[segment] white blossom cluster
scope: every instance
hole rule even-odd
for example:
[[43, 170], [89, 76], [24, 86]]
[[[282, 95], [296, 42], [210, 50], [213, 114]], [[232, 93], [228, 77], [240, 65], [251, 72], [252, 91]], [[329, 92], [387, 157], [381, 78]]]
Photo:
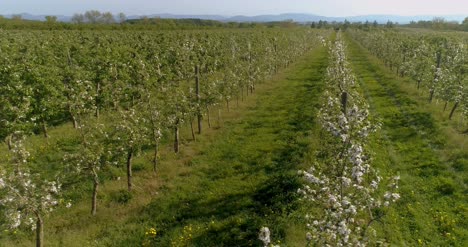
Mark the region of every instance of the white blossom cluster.
[[280, 247], [280, 245], [276, 245], [272, 244], [271, 243], [270, 231], [268, 227], [261, 227], [258, 238], [263, 242], [263, 246], [266, 247]]
[[30, 128], [36, 124], [36, 116], [31, 116], [32, 104], [34, 100], [32, 96], [32, 89], [20, 81], [20, 77], [19, 72], [14, 72], [15, 68], [9, 66], [4, 68], [0, 68], [0, 74], [11, 73], [11, 78], [4, 78], [0, 89], [0, 94], [5, 95], [9, 95], [12, 99], [11, 101], [6, 97], [0, 97], [0, 130], [4, 131], [8, 135], [7, 139], [11, 137], [15, 131], [23, 131]]
[[29, 226], [33, 231], [36, 227], [36, 221], [44, 215], [52, 211], [59, 203], [58, 197], [61, 191], [61, 184], [56, 181], [50, 181], [44, 180], [37, 174], [32, 174], [27, 166], [31, 154], [26, 149], [24, 143], [24, 136], [19, 132], [15, 132], [13, 136], [11, 153], [12, 155], [11, 162], [0, 171], [0, 204], [6, 208], [5, 215], [11, 229], [17, 228], [21, 225]]
[[150, 131], [148, 128], [149, 122], [150, 120], [145, 117], [142, 113], [142, 111], [139, 111], [134, 108], [131, 108], [127, 110], [123, 109], [119, 111], [119, 117], [120, 121], [116, 123], [114, 137], [115, 144], [118, 152], [126, 152], [130, 149], [136, 149], [142, 146], [146, 142], [147, 142]]
[[107, 162], [106, 156], [110, 156], [112, 154], [110, 150], [106, 149], [106, 145], [103, 145], [103, 140], [108, 136], [104, 125], [91, 120], [87, 120], [79, 123], [78, 128], [77, 128], [80, 134], [81, 140], [81, 146], [79, 150], [73, 153], [64, 156], [64, 162], [73, 167], [70, 169], [78, 174], [89, 174], [93, 177], [98, 177], [98, 173]]
[[[318, 215], [316, 211], [311, 211], [306, 217], [308, 232], [306, 236], [309, 242], [321, 246], [364, 246], [371, 242], [370, 234], [370, 224], [375, 220], [377, 216], [372, 215], [373, 209], [381, 207], [383, 203], [378, 197], [378, 188], [382, 179], [371, 165], [372, 161], [367, 150], [367, 136], [378, 129], [378, 124], [372, 124], [369, 118], [368, 106], [359, 92], [354, 78], [346, 60], [345, 51], [345, 46], [338, 33], [337, 40], [329, 49], [331, 59], [327, 72], [327, 91], [325, 95], [325, 103], [319, 112], [319, 116], [323, 129], [330, 134], [331, 139], [328, 143], [324, 143], [322, 152], [326, 153], [326, 157], [306, 171], [298, 171], [304, 178], [306, 185], [298, 191], [306, 200], [322, 210]], [[385, 192], [384, 199], [385, 206], [399, 199], [400, 195], [396, 192], [398, 179], [395, 179], [389, 191]]]
[[72, 83], [65, 85], [65, 92], [68, 100], [66, 102], [69, 113], [73, 115], [78, 120], [83, 117], [88, 115], [95, 111], [96, 107], [95, 103], [97, 95], [96, 96], [96, 91], [95, 87], [91, 81], [85, 80], [77, 80]]
[[327, 41], [323, 36], [319, 35], [317, 35], [317, 39], [319, 40], [322, 45], [322, 46], [326, 47], [327, 45]]

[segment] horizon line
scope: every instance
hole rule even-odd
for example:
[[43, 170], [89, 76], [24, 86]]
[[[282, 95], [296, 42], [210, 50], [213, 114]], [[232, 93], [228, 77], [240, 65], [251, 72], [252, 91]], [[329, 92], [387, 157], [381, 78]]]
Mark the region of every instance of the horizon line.
[[[172, 15], [187, 16], [191, 15], [198, 16], [217, 16], [227, 18], [242, 16], [246, 17], [267, 16], [292, 15], [308, 15], [321, 17], [338, 18], [354, 17], [369, 16], [384, 16], [407, 17], [413, 17], [432, 16], [436, 17], [441, 16], [441, 17], [446, 16], [464, 16], [468, 17], [468, 14], [421, 14], [411, 15], [389, 14], [381, 14], [377, 13], [373, 14], [363, 14], [340, 16], [335, 16], [323, 15], [312, 13], [291, 12], [287, 12], [276, 14], [262, 14], [250, 15], [238, 14], [234, 15], [212, 14], [204, 14], [170, 13], [164, 13], [142, 14], [128, 14], [124, 12], [117, 12], [115, 13], [111, 12], [113, 15], [120, 13], [123, 13], [128, 16], [137, 16], [160, 15]], [[23, 15], [23, 14], [39, 16], [72, 16], [75, 14], [82, 14], [87, 11], [83, 12], [75, 13], [70, 15], [66, 14], [35, 14], [27, 12], [15, 13], [10, 13], [6, 14], [0, 13], [0, 15]], [[111, 11], [99, 11], [102, 12], [109, 12]], [[90, 9], [89, 11], [95, 9]]]

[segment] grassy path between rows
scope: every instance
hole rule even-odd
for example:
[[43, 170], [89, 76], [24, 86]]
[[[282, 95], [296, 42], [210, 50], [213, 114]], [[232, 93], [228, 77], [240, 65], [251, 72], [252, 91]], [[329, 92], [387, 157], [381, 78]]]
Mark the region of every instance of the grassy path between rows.
[[[275, 239], [284, 239], [288, 224], [283, 219], [294, 207], [297, 198], [295, 192], [299, 185], [295, 174], [304, 154], [308, 151], [308, 134], [313, 125], [318, 105], [317, 100], [322, 90], [321, 80], [327, 64], [325, 48], [320, 48], [285, 73], [284, 78], [275, 82], [273, 87], [259, 95], [257, 101], [242, 118], [226, 123], [226, 131], [200, 155], [194, 158], [190, 163], [194, 168], [191, 173], [174, 181], [174, 187], [166, 191], [164, 196], [151, 202], [136, 220], [160, 230], [161, 236], [155, 240], [162, 246], [168, 246], [170, 241], [183, 242], [189, 239], [190, 246], [255, 246], [260, 243], [257, 239], [259, 228], [263, 225], [270, 226]], [[126, 238], [130, 243], [133, 238]]]
[[396, 246], [466, 246], [468, 233], [467, 207], [468, 203], [466, 182], [468, 181], [467, 171], [468, 165], [468, 153], [465, 138], [456, 131], [447, 131], [442, 119], [435, 115], [431, 114], [430, 106], [420, 100], [413, 97], [405, 90], [404, 80], [395, 76], [363, 48], [348, 38], [348, 57], [371, 107], [371, 114], [379, 118], [382, 123], [382, 128], [379, 135], [374, 139], [373, 146], [376, 162], [384, 174], [401, 174], [400, 194], [402, 198], [389, 212], [378, 226], [388, 240]]
[[[280, 73], [267, 83], [259, 85], [254, 95], [250, 96], [237, 107], [235, 102], [231, 103], [231, 111], [222, 110], [221, 122], [217, 121], [216, 114], [212, 114], [213, 129], [206, 128], [203, 135], [198, 135], [196, 143], [184, 138], [181, 154], [174, 155], [169, 142], [161, 149], [161, 161], [157, 175], [151, 171], [151, 152], [145, 153], [134, 161], [135, 190], [129, 198], [125, 192], [125, 185], [124, 170], [112, 167], [112, 175], [104, 181], [98, 199], [98, 212], [94, 218], [89, 214], [91, 183], [87, 180], [79, 183], [79, 187], [72, 189], [73, 205], [71, 209], [59, 209], [45, 220], [45, 242], [46, 246], [156, 246], [259, 246], [258, 233], [261, 226], [269, 226], [272, 231], [272, 238], [283, 242], [294, 242], [288, 246], [297, 246], [295, 240], [304, 242], [304, 232], [298, 233], [287, 216], [297, 208], [298, 200], [296, 191], [300, 184], [296, 174], [312, 143], [311, 130], [316, 127], [315, 118], [323, 85], [322, 79], [327, 65], [327, 50], [323, 47], [317, 47], [302, 59]], [[61, 164], [62, 149], [75, 146], [76, 133], [69, 124], [50, 129], [51, 137], [47, 146], [39, 135], [30, 138], [31, 148], [42, 150], [34, 156], [57, 165]], [[33, 234], [25, 231], [0, 234], [0, 246], [32, 246]], [[189, 129], [183, 129], [182, 137], [190, 136]], [[156, 235], [150, 232], [151, 227], [156, 230]], [[298, 224], [297, 229], [304, 227]]]
[[[255, 246], [260, 243], [257, 239], [259, 228], [263, 225], [270, 226], [275, 239], [284, 239], [289, 223], [284, 221], [285, 217], [294, 208], [296, 200], [296, 191], [299, 185], [296, 174], [297, 168], [309, 147], [308, 133], [313, 126], [316, 113], [319, 106], [317, 102], [322, 89], [322, 77], [327, 64], [327, 49], [319, 48], [284, 74], [283, 78], [275, 81], [272, 87], [258, 95], [257, 100], [241, 118], [225, 123], [225, 130], [220, 137], [203, 150], [201, 154], [194, 157], [189, 163], [192, 168], [190, 172], [171, 181], [172, 186], [164, 191], [162, 196], [154, 200], [144, 208], [141, 215], [129, 221], [157, 229], [158, 233], [153, 242], [156, 246], [168, 246], [172, 244], [183, 246], [186, 242], [190, 246]], [[134, 243], [141, 235], [124, 235], [119, 238], [112, 237], [114, 242], [122, 245]]]

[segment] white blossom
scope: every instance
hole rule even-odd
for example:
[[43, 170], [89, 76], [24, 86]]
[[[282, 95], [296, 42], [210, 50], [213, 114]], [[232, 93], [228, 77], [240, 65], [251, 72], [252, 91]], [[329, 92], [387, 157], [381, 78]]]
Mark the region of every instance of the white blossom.
[[267, 247], [270, 243], [271, 242], [270, 235], [270, 231], [268, 227], [263, 227], [260, 229], [259, 238], [263, 243], [265, 247]]

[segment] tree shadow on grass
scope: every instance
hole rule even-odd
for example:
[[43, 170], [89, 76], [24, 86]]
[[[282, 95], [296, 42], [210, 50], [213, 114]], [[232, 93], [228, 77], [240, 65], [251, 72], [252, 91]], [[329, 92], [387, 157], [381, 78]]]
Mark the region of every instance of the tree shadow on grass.
[[[298, 179], [293, 175], [284, 175], [280, 174], [271, 178], [260, 186], [256, 187], [252, 190], [245, 190], [241, 193], [232, 192], [219, 197], [210, 197], [205, 194], [189, 194], [184, 198], [166, 198], [166, 202], [159, 204], [155, 201], [146, 208], [142, 217], [157, 225], [158, 231], [159, 244], [166, 245], [170, 239], [173, 229], [180, 228], [193, 222], [204, 222], [208, 223], [213, 221], [221, 224], [214, 228], [209, 228], [197, 235], [193, 242], [194, 246], [250, 246], [255, 243], [256, 237], [258, 233], [258, 226], [267, 221], [274, 223], [277, 216], [288, 214], [297, 207], [297, 195], [295, 192], [300, 185]], [[280, 228], [284, 228], [277, 225], [272, 227]]]

